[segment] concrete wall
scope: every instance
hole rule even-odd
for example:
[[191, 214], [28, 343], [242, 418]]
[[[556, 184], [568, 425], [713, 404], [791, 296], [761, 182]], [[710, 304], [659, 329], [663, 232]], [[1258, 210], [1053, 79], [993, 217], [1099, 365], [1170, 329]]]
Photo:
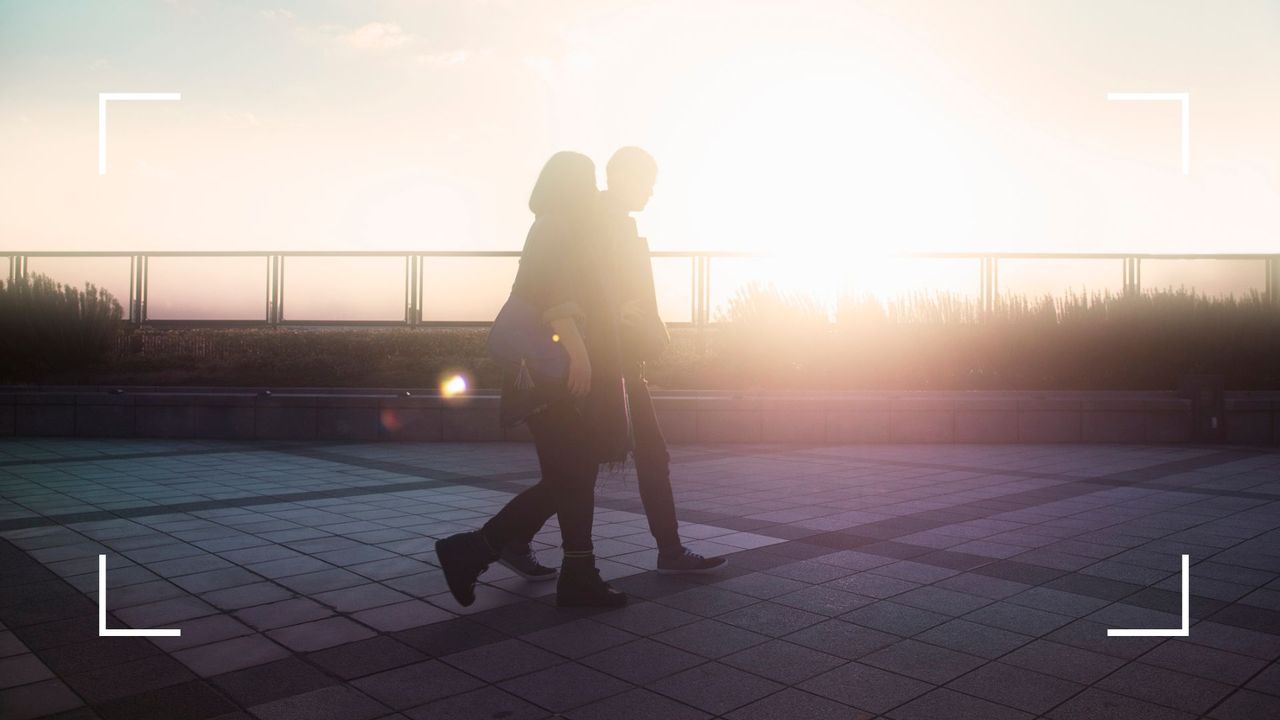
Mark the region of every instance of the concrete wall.
[[[1170, 392], [957, 392], [736, 394], [699, 392], [658, 393], [655, 401], [666, 436], [672, 443], [1178, 443], [1191, 441], [1191, 402]], [[377, 440], [464, 441], [528, 440], [525, 428], [502, 430], [497, 423], [497, 397], [487, 395], [450, 400], [427, 393], [408, 396], [377, 390], [290, 390], [267, 395], [253, 389], [185, 389], [133, 388], [122, 394], [76, 387], [42, 390], [0, 389], [0, 436], [140, 437], [373, 441]], [[1225, 428], [1228, 443], [1280, 444], [1280, 393], [1234, 393], [1227, 397]]]

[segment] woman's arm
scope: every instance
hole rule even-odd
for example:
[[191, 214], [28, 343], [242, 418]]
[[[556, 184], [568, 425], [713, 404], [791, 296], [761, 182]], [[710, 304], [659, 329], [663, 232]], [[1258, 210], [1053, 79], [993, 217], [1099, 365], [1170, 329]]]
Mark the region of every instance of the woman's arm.
[[580, 265], [574, 256], [575, 248], [571, 237], [562, 224], [539, 220], [531, 229], [523, 251], [517, 276], [511, 292], [522, 297], [537, 309], [543, 322], [547, 323], [569, 355], [568, 389], [575, 398], [585, 396], [590, 388], [591, 366], [580, 324], [586, 320], [577, 296], [580, 285], [577, 281]]

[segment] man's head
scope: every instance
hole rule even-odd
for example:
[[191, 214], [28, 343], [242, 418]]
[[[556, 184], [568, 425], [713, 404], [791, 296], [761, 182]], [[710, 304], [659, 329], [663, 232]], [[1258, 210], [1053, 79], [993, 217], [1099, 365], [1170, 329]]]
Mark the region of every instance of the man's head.
[[643, 210], [652, 195], [657, 173], [657, 165], [652, 156], [644, 150], [637, 147], [623, 147], [614, 153], [608, 162], [606, 169], [609, 196], [628, 212], [637, 212]]

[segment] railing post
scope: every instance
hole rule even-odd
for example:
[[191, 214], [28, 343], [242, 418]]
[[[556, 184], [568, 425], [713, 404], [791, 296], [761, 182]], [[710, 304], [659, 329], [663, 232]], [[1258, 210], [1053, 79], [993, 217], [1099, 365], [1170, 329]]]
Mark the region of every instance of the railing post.
[[1275, 307], [1280, 308], [1280, 255], [1274, 255], [1264, 259], [1266, 271], [1266, 283], [1265, 287], [1268, 301]]
[[412, 264], [410, 255], [404, 255], [404, 293], [402, 306], [404, 311], [403, 318], [404, 325], [412, 325], [413, 321], [412, 294]]
[[998, 259], [994, 256], [980, 257], [980, 307], [983, 314], [987, 315], [994, 314], [996, 307], [996, 299], [998, 295]]
[[1141, 258], [1135, 257], [1127, 257], [1123, 259], [1124, 266], [1123, 291], [1124, 296], [1133, 296], [1141, 293], [1141, 272], [1140, 268]]
[[273, 268], [272, 263], [273, 257], [269, 255], [266, 258], [266, 274], [265, 293], [264, 320], [269, 326], [272, 322], [272, 290]]
[[129, 284], [128, 292], [127, 307], [128, 319], [130, 323], [137, 324], [137, 316], [135, 311], [136, 287], [136, 256], [129, 256], [130, 265]]
[[692, 319], [695, 329], [695, 350], [700, 355], [705, 349], [705, 330], [709, 320], [709, 256], [700, 254], [692, 257], [693, 286], [692, 291]]
[[698, 256], [694, 255], [689, 255], [689, 322], [698, 326]]
[[423, 312], [423, 255], [415, 255], [413, 258], [415, 285], [413, 293], [414, 321], [415, 325], [421, 324]]
[[146, 265], [145, 256], [139, 255], [130, 256], [130, 264], [129, 319], [135, 325], [141, 325], [145, 320], [145, 303]]
[[283, 255], [278, 255], [276, 291], [275, 303], [276, 307], [276, 325], [282, 324], [285, 320], [284, 315], [284, 298], [285, 276], [286, 257]]
[[703, 296], [702, 303], [703, 317], [702, 322], [704, 326], [709, 326], [710, 322], [711, 304], [711, 276], [712, 256], [708, 255], [704, 257], [703, 276]]
[[268, 259], [267, 316], [266, 320], [268, 325], [275, 326], [279, 324], [281, 320], [280, 295], [282, 264], [282, 257], [277, 255], [269, 255]]

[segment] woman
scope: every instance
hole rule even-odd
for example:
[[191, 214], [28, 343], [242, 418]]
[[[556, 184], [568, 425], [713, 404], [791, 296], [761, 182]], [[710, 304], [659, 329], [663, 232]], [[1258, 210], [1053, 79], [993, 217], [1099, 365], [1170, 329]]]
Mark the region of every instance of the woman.
[[[512, 294], [535, 307], [568, 353], [568, 375], [562, 395], [544, 410], [528, 417], [543, 479], [514, 498], [478, 531], [458, 534], [436, 542], [436, 552], [453, 596], [463, 607], [474, 603], [477, 578], [509, 543], [522, 544], [529, 517], [550, 504], [559, 517], [564, 553], [557, 589], [557, 603], [562, 606], [616, 607], [626, 603], [626, 596], [603, 582], [595, 566], [591, 534], [594, 505], [594, 487], [600, 464], [624, 461], [629, 443], [618, 334], [619, 310], [613, 291], [610, 249], [598, 238], [598, 194], [593, 161], [578, 153], [560, 152], [550, 158], [539, 175], [528, 204], [536, 217], [526, 240]], [[515, 389], [511, 381], [503, 382], [504, 405]]]

